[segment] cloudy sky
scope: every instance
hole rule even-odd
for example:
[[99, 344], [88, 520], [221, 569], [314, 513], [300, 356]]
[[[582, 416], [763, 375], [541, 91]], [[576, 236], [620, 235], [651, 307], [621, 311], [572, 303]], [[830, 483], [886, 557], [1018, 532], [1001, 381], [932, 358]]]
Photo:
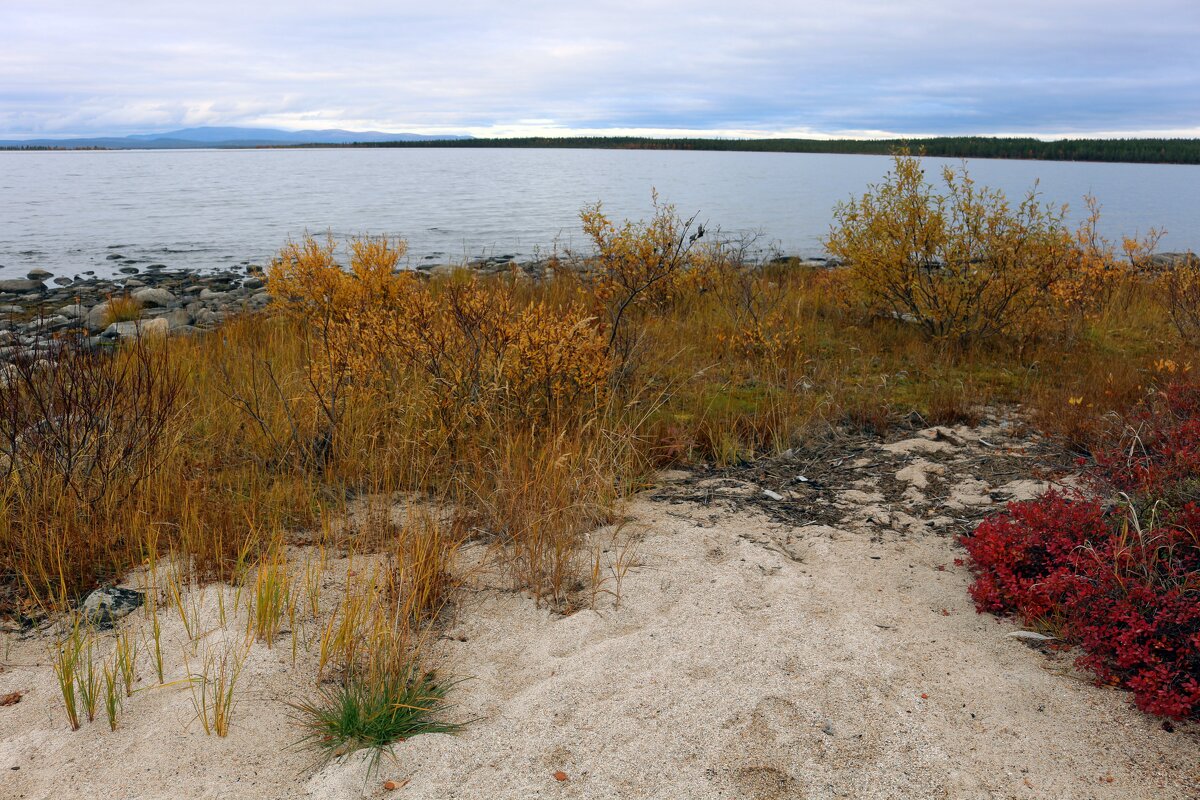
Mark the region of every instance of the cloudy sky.
[[1200, 0], [533, 0], [410, 2], [406, 0], [204, 0], [0, 0], [0, 138], [153, 132], [194, 125], [233, 125], [502, 135], [636, 132], [728, 135], [1031, 134], [1043, 136], [1136, 133], [1200, 136]]

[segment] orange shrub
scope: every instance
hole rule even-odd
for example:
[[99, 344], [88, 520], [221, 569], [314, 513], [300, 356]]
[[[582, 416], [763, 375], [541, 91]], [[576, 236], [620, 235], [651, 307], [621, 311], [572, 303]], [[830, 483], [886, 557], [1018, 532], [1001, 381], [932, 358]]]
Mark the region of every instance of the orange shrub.
[[652, 196], [654, 214], [650, 221], [614, 223], [604, 214], [600, 202], [585, 207], [580, 215], [584, 231], [593, 242], [595, 273], [591, 288], [608, 322], [608, 344], [610, 349], [621, 352], [622, 360], [627, 360], [634, 343], [628, 329], [630, 320], [647, 311], [663, 311], [677, 296], [681, 281], [691, 268], [704, 261], [696, 244], [705, 234], [704, 226], [697, 224], [695, 216], [683, 221], [673, 205], [660, 203], [656, 191]]
[[411, 273], [394, 270], [405, 245], [379, 240], [352, 241], [350, 269], [344, 271], [334, 258], [335, 242], [321, 244], [311, 239], [285, 249], [272, 274], [270, 286], [285, 312], [305, 320], [312, 338], [308, 367], [316, 400], [333, 427], [339, 418], [341, 405], [356, 396], [384, 406], [401, 398], [406, 405], [418, 402], [441, 433], [463, 430], [487, 416], [510, 413], [531, 422], [594, 412], [607, 396], [611, 365], [602, 333], [578, 303], [556, 308], [536, 299], [520, 305], [512, 292], [465, 274], [427, 283]]

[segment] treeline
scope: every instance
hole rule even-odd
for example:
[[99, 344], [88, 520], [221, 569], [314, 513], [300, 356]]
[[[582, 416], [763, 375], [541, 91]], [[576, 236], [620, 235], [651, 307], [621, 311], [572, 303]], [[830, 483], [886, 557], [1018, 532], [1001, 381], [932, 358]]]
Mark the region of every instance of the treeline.
[[1135, 139], [1078, 139], [1043, 141], [1034, 138], [944, 137], [915, 139], [847, 140], [775, 139], [747, 140], [743, 139], [657, 138], [618, 136], [614, 137], [527, 137], [405, 142], [357, 143], [350, 147], [555, 148], [732, 151], [887, 155], [904, 148], [931, 156], [959, 158], [997, 158], [1038, 160], [1200, 164], [1200, 139], [1139, 138]]

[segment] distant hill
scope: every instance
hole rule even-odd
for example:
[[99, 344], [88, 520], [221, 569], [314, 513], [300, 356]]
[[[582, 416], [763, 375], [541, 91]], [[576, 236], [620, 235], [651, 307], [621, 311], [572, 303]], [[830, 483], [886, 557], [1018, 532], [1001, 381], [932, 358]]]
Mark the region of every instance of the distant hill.
[[308, 144], [337, 145], [368, 142], [372, 144], [408, 142], [457, 141], [472, 138], [468, 136], [435, 136], [407, 133], [388, 133], [376, 131], [352, 131], [336, 129], [289, 131], [279, 129], [240, 127], [196, 127], [160, 133], [139, 134], [122, 137], [88, 137], [59, 139], [0, 140], [0, 148], [52, 148], [81, 149], [85, 148], [134, 149], [225, 148], [281, 146], [292, 146]]

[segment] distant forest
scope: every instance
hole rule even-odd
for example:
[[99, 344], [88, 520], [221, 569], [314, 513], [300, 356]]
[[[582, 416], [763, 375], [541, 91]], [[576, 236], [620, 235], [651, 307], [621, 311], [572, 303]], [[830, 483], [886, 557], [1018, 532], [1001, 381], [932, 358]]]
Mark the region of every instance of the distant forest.
[[522, 137], [518, 138], [483, 138], [448, 141], [387, 142], [344, 145], [352, 147], [521, 148], [629, 149], [731, 151], [886, 155], [903, 148], [930, 156], [960, 158], [990, 158], [1071, 161], [1200, 164], [1200, 139], [1083, 139], [1044, 141], [1031, 138], [943, 137], [918, 139], [850, 140], [766, 139], [761, 140], [620, 137]]
[[[1183, 164], [1200, 165], [1200, 139], [1168, 138], [1084, 139], [1046, 141], [1030, 138], [957, 137], [865, 140], [754, 139], [656, 138], [617, 136], [613, 137], [530, 137], [308, 144], [212, 145], [197, 143], [192, 146], [241, 149], [256, 148], [543, 148], [588, 149], [674, 150], [887, 155], [902, 149], [934, 157]], [[40, 145], [0, 146], [0, 150], [111, 149], [97, 146], [59, 147]]]

